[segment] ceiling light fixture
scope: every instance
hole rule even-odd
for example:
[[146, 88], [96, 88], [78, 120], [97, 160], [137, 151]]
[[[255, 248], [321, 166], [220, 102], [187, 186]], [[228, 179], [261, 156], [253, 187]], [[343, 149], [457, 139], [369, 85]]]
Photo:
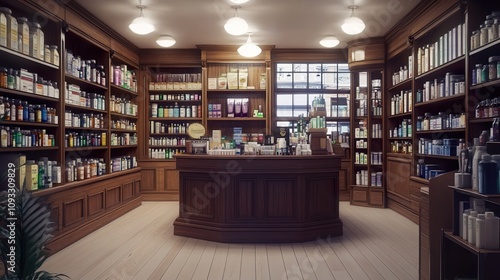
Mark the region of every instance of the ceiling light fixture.
[[237, 49], [237, 51], [241, 56], [248, 57], [254, 57], [260, 54], [262, 50], [261, 49], [261, 48], [254, 43], [252, 42], [251, 37], [252, 33], [249, 32], [248, 34], [248, 38], [245, 44], [241, 46]]
[[345, 20], [341, 27], [344, 32], [350, 35], [353, 35], [361, 33], [365, 28], [365, 25], [363, 21], [359, 18], [354, 16], [354, 9], [358, 9], [358, 6], [353, 5], [348, 7], [348, 8], [352, 10], [351, 16]]
[[236, 4], [242, 4], [247, 2], [250, 0], [229, 0], [232, 2]]
[[324, 47], [328, 48], [332, 48], [338, 45], [341, 42], [334, 36], [326, 36], [328, 37], [323, 38], [319, 43]]
[[239, 6], [232, 6], [233, 9], [235, 9], [235, 16], [229, 19], [224, 26], [225, 31], [230, 34], [233, 35], [242, 35], [246, 33], [248, 29], [248, 25], [246, 21], [242, 18], [238, 16], [238, 10]]
[[146, 6], [142, 5], [138, 5], [137, 8], [141, 10], [141, 15], [133, 20], [131, 24], [128, 26], [132, 32], [133, 32], [140, 35], [145, 35], [155, 31], [155, 29], [154, 25], [145, 18], [143, 12], [142, 14], [142, 10], [146, 9]]
[[176, 42], [170, 35], [162, 35], [156, 40], [157, 44], [161, 46], [162, 47], [169, 47], [173, 46]]

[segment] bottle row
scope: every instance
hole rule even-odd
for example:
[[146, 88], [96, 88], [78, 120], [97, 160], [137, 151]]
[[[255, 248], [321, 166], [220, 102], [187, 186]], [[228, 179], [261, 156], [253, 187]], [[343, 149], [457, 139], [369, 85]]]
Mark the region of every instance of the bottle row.
[[119, 134], [115, 133], [111, 133], [110, 140], [111, 147], [112, 146], [120, 146], [137, 145], [138, 141], [138, 138], [136, 133], [123, 133]]
[[[361, 170], [356, 172], [355, 181], [356, 181], [356, 185], [367, 186], [368, 186], [368, 170]], [[382, 181], [383, 177], [382, 172], [372, 172], [370, 175], [371, 186], [380, 187], [382, 186]]]
[[96, 128], [101, 129], [105, 127], [104, 118], [104, 114], [84, 113], [74, 113], [70, 110], [65, 110], [65, 127], [68, 128], [74, 127], [77, 128]]
[[150, 82], [149, 86], [149, 90], [201, 90], [202, 86], [202, 77], [201, 73], [187, 73], [185, 74], [157, 74], [154, 78], [156, 82]]
[[24, 69], [14, 70], [10, 68], [0, 67], [0, 88], [6, 88], [16, 90], [43, 96], [59, 99], [59, 90], [57, 82], [52, 83], [52, 81], [43, 79], [42, 77], [38, 76], [38, 73], [31, 73]]
[[56, 145], [55, 140], [55, 136], [52, 134], [47, 134], [46, 129], [36, 130], [23, 130], [19, 127], [0, 126], [0, 146], [3, 147], [52, 147]]
[[489, 43], [499, 38], [500, 36], [500, 30], [499, 26], [500, 22], [500, 14], [498, 11], [494, 11], [493, 13], [486, 16], [484, 24], [480, 24], [479, 29], [472, 31], [472, 34], [470, 38], [470, 46], [471, 50], [473, 50]]
[[418, 116], [416, 124], [416, 131], [442, 130], [451, 129], [458, 129], [466, 127], [466, 122], [465, 113], [455, 115], [453, 114], [447, 114], [443, 112], [439, 112], [438, 115], [432, 115], [431, 113], [427, 113], [423, 116]]
[[382, 124], [378, 123], [376, 124], [372, 124], [372, 128], [371, 135], [372, 138], [377, 138], [381, 139], [382, 137]]
[[98, 133], [85, 133], [87, 132], [81, 133], [74, 132], [72, 133], [65, 133], [65, 147], [91, 147], [106, 146], [106, 132]]
[[170, 137], [149, 137], [149, 145], [154, 146], [185, 146], [186, 144], [186, 138], [182, 137], [178, 137], [174, 138]]
[[496, 98], [481, 100], [483, 101], [478, 102], [476, 107], [475, 110], [475, 118], [487, 118], [500, 116], [500, 98]]
[[411, 143], [408, 141], [391, 141], [390, 144], [390, 150], [392, 153], [396, 153], [411, 154], [412, 152], [412, 143]]
[[112, 83], [117, 86], [121, 87], [134, 92], [137, 92], [137, 81], [136, 72], [134, 71], [128, 70], [128, 66], [123, 64], [122, 65], [112, 66]]
[[161, 122], [154, 121], [150, 121], [150, 133], [154, 133], [159, 134], [159, 133], [180, 134], [185, 134], [186, 130], [189, 125], [189, 123], [169, 123], [169, 124]]
[[104, 65], [97, 64], [96, 59], [82, 59], [79, 55], [73, 54], [73, 51], [69, 49], [66, 49], [65, 64], [66, 66], [65, 70], [67, 75], [73, 76], [102, 86], [106, 86], [106, 75]]
[[136, 157], [134, 156], [125, 156], [121, 157], [113, 158], [111, 160], [111, 169], [110, 167], [111, 172], [116, 172], [128, 170], [134, 168], [138, 166]]
[[161, 94], [150, 94], [150, 100], [153, 101], [201, 101], [202, 99], [201, 94], [197, 93], [187, 93], [167, 94], [163, 94], [159, 93]]
[[403, 119], [400, 124], [395, 126], [394, 129], [389, 130], [389, 137], [412, 137], [412, 129], [413, 131], [412, 124], [412, 120], [410, 119]]
[[83, 159], [81, 158], [71, 159], [71, 160], [67, 159], [65, 168], [66, 180], [67, 182], [80, 181], [103, 175], [107, 173], [106, 166], [103, 158], [87, 158]]
[[[372, 165], [382, 165], [383, 160], [383, 156], [382, 152], [371, 152], [370, 157], [370, 161]], [[361, 152], [356, 152], [355, 155], [355, 164], [368, 164], [368, 158], [367, 153]]]
[[429, 180], [432, 178], [444, 173], [447, 172], [444, 167], [440, 164], [435, 164], [425, 163], [425, 159], [419, 159], [417, 163], [416, 172], [416, 176], [424, 179]]
[[392, 96], [390, 104], [390, 115], [394, 115], [411, 112], [412, 110], [412, 92], [411, 90], [407, 90], [403, 91], [403, 89], [400, 94], [395, 94], [397, 95]]
[[[34, 160], [25, 160], [25, 172], [20, 174], [19, 180], [20, 188], [28, 190], [34, 190], [51, 188], [54, 183], [62, 183], [62, 173], [61, 166], [55, 161], [48, 160], [48, 157], [41, 157], [38, 161]], [[19, 156], [22, 157], [26, 158], [25, 154]]]
[[110, 111], [112, 112], [133, 116], [137, 116], [138, 112], [138, 105], [133, 103], [129, 100], [127, 100], [124, 98], [118, 98], [113, 95], [111, 95], [110, 102]]
[[129, 120], [124, 119], [120, 119], [118, 120], [112, 120], [111, 123], [111, 128], [114, 129], [121, 129], [125, 130], [136, 131], [137, 129], [137, 125], [136, 123]]
[[463, 139], [452, 138], [448, 139], [437, 139], [419, 138], [418, 143], [418, 153], [421, 154], [433, 155], [446, 156], [457, 156], [459, 153], [461, 145], [458, 143], [463, 143]]
[[0, 46], [6, 47], [13, 50], [46, 62], [59, 65], [59, 56], [56, 45], [50, 45], [45, 44], [45, 35], [39, 23], [35, 22], [28, 22], [27, 17], [18, 17], [17, 19], [12, 15], [12, 11], [6, 7], [0, 7], [0, 31]]
[[58, 124], [58, 118], [56, 109], [49, 107], [45, 104], [30, 104], [26, 101], [18, 100], [0, 96], [0, 119], [8, 121], [30, 122], [43, 123], [54, 124]]
[[392, 76], [392, 86], [394, 86], [413, 77], [413, 57], [409, 55], [408, 60], [408, 67], [407, 65], [401, 66], [399, 71], [395, 72]]
[[426, 102], [429, 101], [445, 97], [447, 97], [459, 94], [465, 94], [465, 78], [463, 74], [455, 75], [447, 72], [445, 78], [438, 81], [438, 79], [434, 79], [433, 81], [426, 81], [423, 85], [423, 89], [418, 89], [416, 95], [416, 103]]
[[308, 127], [309, 129], [326, 128], [326, 117], [323, 117], [318, 116], [310, 118]]
[[452, 60], [465, 54], [465, 39], [466, 29], [465, 24], [460, 24], [442, 35], [436, 42], [428, 44], [417, 49], [417, 75], [420, 75], [444, 64]]
[[472, 82], [471, 80], [472, 85], [478, 84], [486, 82], [495, 80], [500, 78], [500, 56], [492, 56], [488, 58], [488, 64], [486, 65], [480, 64], [476, 64], [474, 69], [472, 71]]
[[496, 250], [500, 249], [500, 218], [494, 215], [494, 212], [488, 211], [480, 211], [469, 209], [465, 209], [458, 221], [461, 221], [460, 236], [465, 241], [479, 249]]
[[184, 152], [184, 150], [180, 149], [151, 149], [150, 147], [149, 152], [149, 158], [154, 159], [172, 159], [174, 154], [183, 154]]
[[202, 105], [190, 105], [186, 106], [182, 105], [180, 107], [176, 101], [175, 106], [163, 106], [156, 103], [151, 103], [151, 117], [156, 118], [154, 117], [164, 118], [162, 117], [179, 118], [200, 118], [202, 115], [201, 110], [202, 112]]
[[66, 83], [65, 102], [66, 104], [70, 104], [89, 108], [99, 110], [106, 110], [106, 102], [105, 95], [96, 93], [92, 93], [81, 90], [79, 85], [71, 84]]

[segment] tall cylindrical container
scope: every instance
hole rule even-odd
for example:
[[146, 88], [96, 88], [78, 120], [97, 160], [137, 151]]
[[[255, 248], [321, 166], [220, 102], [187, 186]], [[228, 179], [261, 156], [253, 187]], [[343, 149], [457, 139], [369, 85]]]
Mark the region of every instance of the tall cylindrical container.
[[485, 228], [485, 214], [479, 214], [477, 215], [476, 224], [476, 247], [480, 249], [483, 248], [484, 248]]
[[478, 174], [479, 170], [479, 163], [483, 154], [487, 154], [486, 151], [486, 146], [475, 146], [475, 150], [473, 158], [472, 169], [472, 189], [477, 191], [479, 186], [479, 178]]
[[478, 189], [479, 193], [486, 194], [493, 194], [497, 193], [498, 179], [498, 175], [497, 166], [496, 162], [491, 161], [491, 156], [488, 154], [483, 154], [480, 161], [478, 165], [478, 170], [479, 182]]

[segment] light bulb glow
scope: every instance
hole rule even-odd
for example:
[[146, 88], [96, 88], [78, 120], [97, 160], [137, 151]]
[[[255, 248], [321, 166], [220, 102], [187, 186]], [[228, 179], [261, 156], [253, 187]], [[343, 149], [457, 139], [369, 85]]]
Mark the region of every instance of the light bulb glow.
[[361, 33], [365, 28], [365, 25], [363, 21], [359, 18], [353, 16], [346, 19], [345, 20], [341, 27], [342, 29], [346, 34], [353, 35]]
[[248, 28], [248, 24], [243, 18], [236, 16], [229, 19], [224, 26], [225, 31], [230, 34], [235, 36], [240, 35], [247, 33]]
[[260, 54], [262, 50], [261, 49], [261, 48], [251, 41], [250, 34], [245, 44], [239, 47], [237, 50], [240, 55], [246, 57], [254, 57]]
[[338, 39], [336, 37], [332, 36], [328, 36], [324, 38], [319, 42], [323, 47], [330, 48], [332, 48], [336, 46], [340, 43]]
[[142, 16], [135, 18], [129, 26], [130, 29], [135, 33], [141, 35], [145, 35], [150, 33], [154, 31], [155, 27], [146, 19]]
[[229, 0], [233, 3], [238, 4], [242, 4], [247, 2], [250, 0]]
[[176, 42], [172, 37], [168, 35], [165, 35], [160, 37], [156, 40], [157, 44], [163, 47], [169, 47], [173, 46]]

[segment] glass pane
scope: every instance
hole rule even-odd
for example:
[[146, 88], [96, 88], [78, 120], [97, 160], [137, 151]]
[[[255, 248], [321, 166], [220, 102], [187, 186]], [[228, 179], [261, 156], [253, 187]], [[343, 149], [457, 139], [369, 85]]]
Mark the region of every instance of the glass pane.
[[321, 72], [322, 70], [322, 65], [320, 64], [309, 64], [309, 72]]
[[337, 72], [337, 64], [323, 64], [323, 72]]
[[293, 99], [293, 116], [297, 117], [301, 114], [302, 114], [307, 117], [307, 114], [309, 107], [307, 94], [294, 94]]
[[338, 76], [338, 89], [344, 89], [349, 90], [350, 88], [350, 73], [339, 73]]
[[293, 68], [293, 64], [289, 63], [278, 63], [277, 66], [277, 72], [291, 72]]
[[338, 64], [338, 71], [341, 72], [349, 72], [348, 65], [349, 64]]
[[293, 67], [293, 71], [296, 72], [307, 72], [308, 66], [308, 64], [294, 64]]
[[319, 73], [309, 73], [309, 89], [321, 89], [321, 74]]
[[323, 89], [337, 89], [337, 73], [323, 73]]
[[293, 81], [293, 88], [296, 88], [303, 89], [307, 88], [307, 73], [294, 73], [293, 76], [294, 80]]
[[290, 117], [293, 115], [292, 112], [292, 95], [290, 94], [280, 94], [278, 95], [277, 96], [277, 116], [280, 117]]
[[276, 123], [276, 127], [290, 127], [294, 124], [291, 122], [283, 121], [279, 121], [277, 122]]
[[276, 81], [277, 87], [278, 88], [292, 88], [292, 74], [290, 73], [279, 73], [278, 72]]

